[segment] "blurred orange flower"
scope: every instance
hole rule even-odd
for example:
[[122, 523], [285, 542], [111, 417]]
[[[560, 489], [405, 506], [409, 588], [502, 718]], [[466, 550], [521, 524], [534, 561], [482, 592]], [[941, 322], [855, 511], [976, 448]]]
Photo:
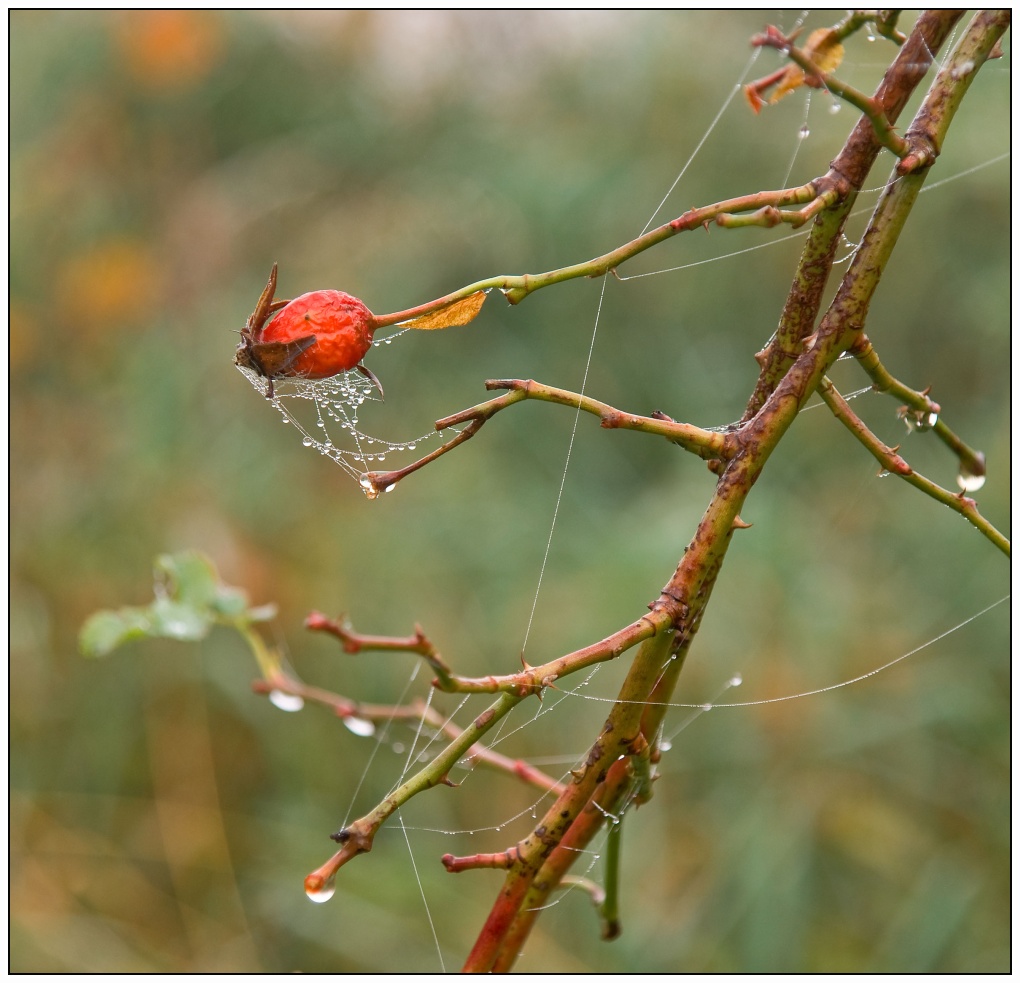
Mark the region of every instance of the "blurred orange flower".
[[202, 80], [216, 63], [222, 46], [220, 24], [215, 15], [202, 11], [188, 10], [129, 11], [118, 18], [117, 38], [128, 67], [136, 78], [153, 89], [167, 89], [184, 87]]
[[77, 326], [97, 331], [120, 327], [143, 316], [147, 308], [155, 302], [159, 279], [157, 266], [149, 250], [141, 241], [124, 237], [114, 237], [99, 243], [86, 252], [72, 257], [62, 270], [59, 279], [59, 296], [64, 317]]

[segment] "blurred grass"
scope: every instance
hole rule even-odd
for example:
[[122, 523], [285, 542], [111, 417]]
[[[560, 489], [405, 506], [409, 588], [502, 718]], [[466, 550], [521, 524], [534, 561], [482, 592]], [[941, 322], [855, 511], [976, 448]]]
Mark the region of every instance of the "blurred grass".
[[[195, 648], [152, 643], [88, 664], [76, 654], [76, 629], [94, 609], [146, 601], [151, 557], [166, 550], [200, 547], [258, 602], [280, 603], [279, 636], [303, 678], [369, 701], [395, 700], [409, 669], [399, 658], [349, 659], [299, 628], [307, 610], [348, 611], [361, 631], [404, 633], [417, 621], [463, 673], [504, 672], [517, 662], [573, 421], [569, 410], [530, 404], [500, 416], [474, 441], [374, 503], [280, 423], [230, 366], [237, 332], [276, 260], [284, 296], [330, 285], [361, 296], [377, 312], [402, 309], [483, 276], [549, 269], [607, 250], [639, 232], [742, 71], [761, 15], [742, 13], [120, 13], [13, 11], [11, 19], [11, 968], [16, 971], [402, 971], [439, 968], [401, 834], [381, 833], [373, 854], [344, 870], [332, 903], [309, 906], [300, 879], [329, 853], [328, 831], [387, 791], [402, 759], [385, 745], [351, 806], [371, 746], [315, 710], [285, 716], [247, 690], [254, 666], [226, 631]], [[544, 916], [519, 965], [522, 970], [1003, 972], [1009, 966], [1009, 618], [1006, 604], [871, 681], [813, 699], [703, 715], [676, 737], [653, 803], [626, 821], [623, 938], [604, 946], [586, 902], [573, 893]], [[677, 698], [701, 704], [739, 670], [746, 700], [804, 691], [861, 674], [925, 642], [1008, 593], [1008, 563], [961, 519], [888, 478], [822, 409], [799, 420], [759, 481]], [[990, 459], [981, 510], [1009, 533], [1009, 164], [1004, 160], [921, 197], [874, 303], [868, 331], [893, 374], [933, 389], [949, 424]], [[629, 622], [668, 577], [713, 487], [704, 466], [641, 435], [605, 432], [582, 420], [527, 654], [534, 664]], [[715, 425], [739, 416], [757, 369], [751, 357], [773, 331], [800, 247], [796, 240], [721, 263], [607, 286], [587, 391], [617, 406]], [[426, 433], [435, 418], [483, 399], [482, 379], [520, 375], [578, 389], [602, 285], [583, 282], [536, 294], [518, 309], [491, 303], [474, 327], [395, 343], [369, 356], [388, 393], [370, 428], [398, 440]], [[791, 183], [822, 173], [854, 120], [813, 95], [809, 139], [797, 141], [806, 106], [800, 93], [754, 118], [738, 97], [660, 215], [781, 183], [799, 141]], [[503, 832], [458, 836], [411, 834], [448, 967], [459, 965], [498, 886], [498, 875], [445, 875], [438, 854], [503, 848], [527, 826], [529, 812]], [[1008, 150], [1009, 55], [979, 73], [929, 183], [985, 163]], [[408, 825], [448, 830], [492, 827], [530, 805], [530, 792], [477, 773], [460, 793], [441, 789], [409, 808]], [[602, 720], [602, 705], [573, 699], [501, 746], [515, 756], [580, 753]], [[951, 485], [955, 469], [930, 435], [905, 435], [890, 402], [869, 394], [854, 407], [922, 472]], [[718, 232], [664, 244], [628, 272], [675, 266], [763, 242], [780, 232]], [[855, 38], [841, 72], [857, 88], [874, 88], [890, 50]], [[610, 697], [624, 666], [605, 666], [590, 691]], [[844, 392], [865, 384], [852, 364], [835, 372]]]

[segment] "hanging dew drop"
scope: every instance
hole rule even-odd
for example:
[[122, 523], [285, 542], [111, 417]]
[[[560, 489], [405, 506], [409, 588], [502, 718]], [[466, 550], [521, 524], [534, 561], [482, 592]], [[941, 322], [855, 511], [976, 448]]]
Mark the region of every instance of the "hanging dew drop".
[[707, 712], [714, 708], [712, 703], [708, 703], [707, 704], [703, 704], [700, 708], [702, 712]]
[[829, 107], [829, 113], [833, 115], [837, 114], [841, 111], [842, 105], [839, 101], [833, 101]]
[[314, 442], [312, 438], [305, 436], [302, 441], [303, 446], [307, 447], [311, 447]]
[[938, 421], [938, 414], [935, 412], [933, 412], [928, 415], [927, 422], [927, 426], [930, 428], [934, 427]]
[[743, 683], [742, 675], [738, 673], [731, 677], [728, 684], [731, 687], [739, 687]]
[[304, 706], [304, 701], [302, 697], [274, 689], [269, 693], [268, 697], [270, 702], [279, 709], [288, 712], [296, 712], [301, 710]]
[[372, 721], [362, 718], [350, 716], [344, 718], [343, 722], [346, 728], [354, 734], [363, 737], [372, 737], [375, 733], [375, 725]]
[[972, 474], [966, 469], [961, 467], [956, 479], [958, 485], [963, 492], [975, 492], [982, 488], [986, 481], [986, 475], [976, 475]]
[[321, 904], [329, 901], [333, 896], [335, 892], [335, 881], [331, 879], [318, 889], [306, 888], [306, 894], [310, 901]]
[[806, 123], [799, 128], [798, 135], [800, 139], [805, 139], [810, 136], [810, 130]]
[[659, 750], [664, 753], [670, 751], [672, 748], [672, 742], [668, 739], [662, 738], [659, 743]]

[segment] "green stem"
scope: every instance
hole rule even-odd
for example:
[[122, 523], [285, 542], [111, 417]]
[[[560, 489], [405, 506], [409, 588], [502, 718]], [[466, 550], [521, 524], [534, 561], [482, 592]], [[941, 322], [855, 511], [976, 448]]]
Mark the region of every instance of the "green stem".
[[619, 907], [619, 875], [620, 871], [623, 815], [609, 823], [604, 855], [605, 867], [605, 897], [599, 909], [602, 926], [601, 936], [605, 941], [619, 937], [621, 930]]
[[888, 473], [896, 475], [926, 494], [960, 514], [1006, 555], [1010, 556], [1010, 541], [980, 514], [976, 502], [972, 499], [949, 491], [914, 471], [896, 451], [886, 445], [856, 416], [826, 376], [818, 389], [819, 394], [839, 421], [864, 445]]
[[504, 692], [488, 709], [481, 714], [435, 758], [383, 799], [375, 808], [334, 835], [334, 839], [342, 845], [340, 850], [324, 864], [305, 878], [306, 890], [312, 892], [320, 891], [333, 879], [340, 868], [356, 856], [371, 850], [375, 835], [384, 822], [405, 803], [421, 792], [448, 782], [448, 773], [460, 759], [466, 755], [485, 733], [520, 702], [521, 697]]
[[986, 463], [984, 454], [969, 447], [941, 419], [941, 407], [930, 398], [927, 391], [916, 391], [892, 376], [881, 362], [869, 338], [862, 334], [850, 351], [871, 379], [875, 390], [882, 393], [887, 393], [902, 401], [922, 417], [938, 416], [932, 430], [953, 452], [958, 458], [961, 466], [970, 475], [980, 476], [986, 474]]
[[[730, 213], [812, 202], [821, 193], [815, 181], [797, 188], [760, 192], [730, 199], [690, 210], [672, 221], [646, 233], [610, 252], [587, 261], [540, 274], [507, 275], [481, 280], [429, 302], [403, 311], [372, 317], [375, 329], [400, 323], [438, 310], [479, 291], [499, 288], [511, 304], [518, 304], [530, 294], [544, 287], [580, 277], [593, 278], [602, 276], [653, 246], [682, 232], [704, 226]], [[824, 201], [831, 201], [831, 193]], [[825, 185], [821, 190], [829, 191]]]

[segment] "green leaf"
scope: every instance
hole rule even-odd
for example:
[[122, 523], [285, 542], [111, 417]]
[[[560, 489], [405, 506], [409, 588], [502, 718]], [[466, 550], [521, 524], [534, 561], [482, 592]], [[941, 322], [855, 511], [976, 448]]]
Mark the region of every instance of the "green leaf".
[[104, 656], [126, 642], [141, 638], [168, 638], [183, 641], [196, 641], [204, 638], [215, 623], [242, 629], [252, 623], [270, 620], [277, 612], [274, 604], [250, 608], [247, 595], [242, 589], [221, 583], [215, 564], [199, 551], [187, 551], [176, 554], [161, 555], [155, 560], [156, 598], [148, 607], [126, 607], [116, 611], [100, 611], [87, 620], [80, 632], [79, 643], [83, 654], [93, 657]]
[[185, 641], [196, 641], [205, 637], [214, 622], [209, 614], [190, 605], [163, 597], [156, 599], [150, 607], [151, 622], [149, 634], [153, 637], [170, 638]]
[[148, 610], [140, 608], [124, 608], [118, 611], [101, 611], [94, 614], [85, 622], [79, 634], [79, 643], [82, 654], [89, 657], [100, 657], [108, 655], [114, 649], [130, 640], [146, 637], [149, 633], [150, 620]]
[[208, 607], [213, 603], [221, 586], [216, 568], [210, 559], [197, 551], [186, 551], [176, 554], [165, 554], [158, 557], [155, 563], [156, 576], [162, 576], [168, 587], [168, 593], [180, 602], [197, 608]]

